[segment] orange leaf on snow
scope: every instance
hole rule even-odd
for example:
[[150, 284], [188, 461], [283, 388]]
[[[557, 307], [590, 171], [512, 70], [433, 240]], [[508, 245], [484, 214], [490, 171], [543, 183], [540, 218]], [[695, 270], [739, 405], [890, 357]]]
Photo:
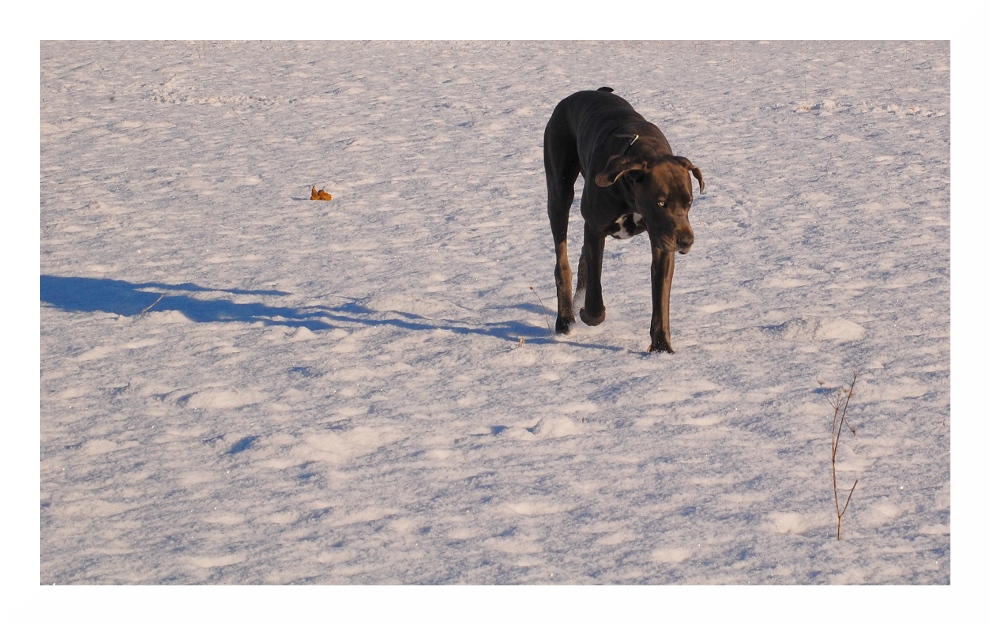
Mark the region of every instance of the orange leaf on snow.
[[318, 191], [314, 185], [311, 193], [311, 200], [323, 200], [328, 201], [332, 199], [332, 195], [324, 190], [322, 189]]

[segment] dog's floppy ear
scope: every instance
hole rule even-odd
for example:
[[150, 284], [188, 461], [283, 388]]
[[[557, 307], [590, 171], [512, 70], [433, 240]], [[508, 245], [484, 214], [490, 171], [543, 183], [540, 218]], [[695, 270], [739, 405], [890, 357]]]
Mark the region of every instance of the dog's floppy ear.
[[622, 176], [630, 172], [641, 171], [646, 171], [648, 168], [646, 161], [640, 157], [632, 155], [613, 155], [608, 161], [603, 171], [595, 177], [595, 183], [601, 187], [606, 187], [612, 185]]
[[699, 183], [699, 193], [704, 193], [704, 182], [701, 170], [692, 164], [690, 160], [685, 157], [677, 157], [678, 160], [692, 173]]

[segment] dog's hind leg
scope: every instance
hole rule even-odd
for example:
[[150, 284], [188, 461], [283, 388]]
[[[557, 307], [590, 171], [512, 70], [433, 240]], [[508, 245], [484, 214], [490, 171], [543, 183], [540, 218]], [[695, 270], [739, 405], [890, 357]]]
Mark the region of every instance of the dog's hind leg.
[[570, 209], [574, 196], [574, 186], [580, 167], [573, 137], [565, 130], [555, 131], [556, 121], [552, 116], [546, 130], [544, 144], [544, 155], [548, 192], [548, 214], [554, 243], [556, 260], [554, 273], [557, 297], [556, 333], [567, 334], [575, 322], [572, 295], [572, 275], [567, 252], [567, 234]]
[[586, 292], [588, 275], [587, 268], [587, 257], [582, 253], [580, 257], [577, 275], [577, 285], [573, 300], [573, 305], [579, 308], [584, 307], [585, 297]]

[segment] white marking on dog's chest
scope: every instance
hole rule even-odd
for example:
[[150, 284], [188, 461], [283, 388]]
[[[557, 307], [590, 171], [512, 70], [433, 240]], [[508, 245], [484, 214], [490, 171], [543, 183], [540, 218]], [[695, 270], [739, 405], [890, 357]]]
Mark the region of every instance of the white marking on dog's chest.
[[620, 239], [627, 239], [644, 232], [646, 228], [641, 215], [637, 213], [630, 213], [621, 216], [612, 224], [607, 228], [605, 232], [615, 238]]

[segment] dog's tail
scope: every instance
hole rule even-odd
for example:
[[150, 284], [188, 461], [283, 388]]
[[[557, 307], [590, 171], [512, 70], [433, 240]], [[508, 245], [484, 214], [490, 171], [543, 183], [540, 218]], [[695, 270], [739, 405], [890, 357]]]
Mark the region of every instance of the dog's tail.
[[611, 93], [615, 90], [609, 87], [605, 86], [599, 88], [598, 91], [602, 91]]

